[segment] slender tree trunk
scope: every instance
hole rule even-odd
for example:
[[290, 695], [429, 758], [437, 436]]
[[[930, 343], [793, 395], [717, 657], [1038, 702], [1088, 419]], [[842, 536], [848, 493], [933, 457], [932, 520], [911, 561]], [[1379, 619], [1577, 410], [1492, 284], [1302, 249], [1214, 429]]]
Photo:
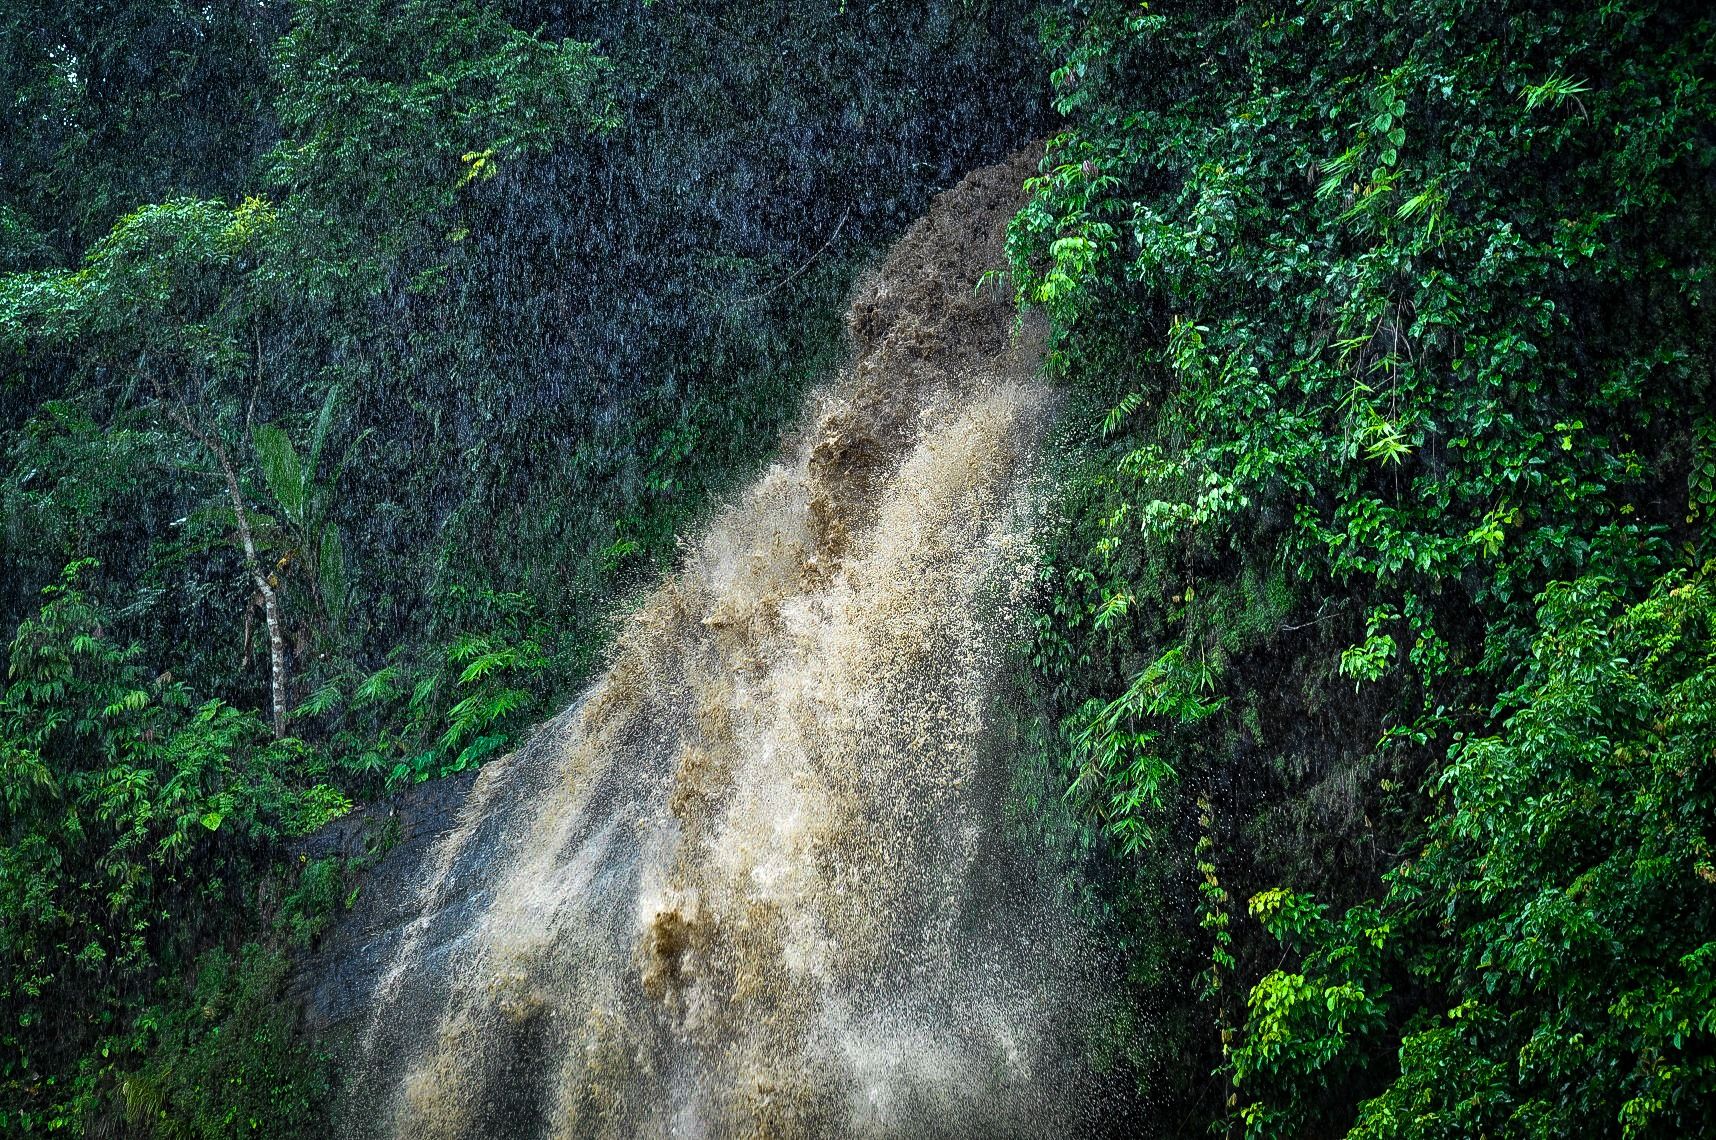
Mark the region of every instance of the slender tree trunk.
[[211, 436], [199, 428], [185, 410], [165, 401], [170, 416], [207, 448], [221, 468], [235, 517], [247, 566], [263, 601], [266, 628], [270, 644], [270, 680], [273, 735], [278, 739], [285, 737], [287, 709], [285, 641], [277, 593], [270, 576], [259, 560], [237, 476], [224, 448]]
[[273, 732], [276, 740], [286, 736], [286, 664], [284, 636], [277, 594], [269, 575], [263, 568], [258, 558], [236, 475], [223, 451], [213, 447], [225, 476], [248, 566], [263, 600], [266, 626], [270, 644], [270, 678]]

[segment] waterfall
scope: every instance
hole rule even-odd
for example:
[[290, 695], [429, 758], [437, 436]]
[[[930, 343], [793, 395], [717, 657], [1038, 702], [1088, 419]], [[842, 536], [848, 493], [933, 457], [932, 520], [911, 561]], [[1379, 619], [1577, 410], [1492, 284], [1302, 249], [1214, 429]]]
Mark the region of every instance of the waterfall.
[[1081, 1038], [1091, 1012], [1088, 946], [1031, 854], [1018, 848], [1001, 817], [1011, 763], [995, 721], [1000, 656], [1035, 574], [1027, 522], [1031, 476], [1055, 396], [1038, 377], [1040, 334], [979, 276], [1003, 264], [1003, 233], [1038, 155], [1026, 153], [946, 191], [859, 287], [848, 318], [854, 357], [838, 377], [812, 396], [780, 459], [685, 547], [678, 570], [629, 617], [604, 676], [518, 753], [483, 770], [455, 829], [441, 840], [355, 1048], [345, 1115], [358, 1137], [1041, 1135], [1082, 1129]]

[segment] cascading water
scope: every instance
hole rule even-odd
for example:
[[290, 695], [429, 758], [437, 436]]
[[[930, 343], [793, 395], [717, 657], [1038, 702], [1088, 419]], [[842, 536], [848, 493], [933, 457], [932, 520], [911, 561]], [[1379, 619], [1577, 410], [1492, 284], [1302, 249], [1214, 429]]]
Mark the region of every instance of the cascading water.
[[361, 1137], [993, 1135], [1079, 1132], [1086, 1095], [1077, 1058], [1088, 1011], [1084, 941], [1031, 858], [1010, 843], [1001, 815], [1009, 765], [993, 730], [994, 678], [1013, 605], [1033, 572], [1022, 508], [1052, 393], [1036, 378], [1037, 351], [1003, 295], [975, 289], [981, 272], [1002, 264], [1002, 233], [1036, 155], [1022, 155], [943, 194], [860, 290], [849, 317], [856, 358], [838, 380], [811, 399], [800, 439], [685, 552], [681, 569], [635, 612], [602, 680], [515, 756], [482, 772], [457, 827], [435, 851], [414, 922], [394, 954], [360, 1041], [345, 1114]]

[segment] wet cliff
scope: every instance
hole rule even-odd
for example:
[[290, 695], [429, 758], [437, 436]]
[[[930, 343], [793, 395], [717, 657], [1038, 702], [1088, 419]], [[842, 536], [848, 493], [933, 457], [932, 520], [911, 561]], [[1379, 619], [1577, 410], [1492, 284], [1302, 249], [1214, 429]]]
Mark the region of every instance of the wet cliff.
[[1087, 1128], [1095, 1100], [1079, 1059], [1090, 1014], [1086, 939], [1056, 904], [1048, 877], [1002, 822], [1010, 761], [993, 724], [997, 659], [1032, 571], [1028, 509], [1039, 440], [1055, 400], [1038, 377], [1038, 336], [981, 277], [1001, 263], [1003, 233], [1035, 154], [976, 172], [937, 200], [858, 289], [847, 318], [853, 357], [837, 378], [813, 394], [778, 460], [686, 547], [678, 570], [634, 612], [598, 683], [515, 754], [464, 784], [400, 806], [397, 847], [302, 979], [311, 1022], [346, 1040], [345, 1118], [357, 1136], [592, 1135], [998, 1135]]

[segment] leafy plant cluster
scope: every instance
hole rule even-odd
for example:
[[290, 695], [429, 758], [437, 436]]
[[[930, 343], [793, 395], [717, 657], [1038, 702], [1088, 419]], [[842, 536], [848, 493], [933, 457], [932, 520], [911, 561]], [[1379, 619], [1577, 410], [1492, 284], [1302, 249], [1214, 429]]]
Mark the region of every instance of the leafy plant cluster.
[[216, 700], [197, 700], [183, 682], [147, 666], [136, 645], [116, 643], [106, 616], [81, 587], [88, 565], [79, 563], [48, 589], [38, 615], [22, 623], [10, 646], [4, 693], [0, 695], [0, 780], [5, 792], [0, 867], [0, 958], [6, 972], [0, 979], [0, 1125], [21, 1133], [73, 1126], [99, 1107], [112, 1075], [134, 1058], [148, 1027], [138, 1012], [208, 945], [236, 942], [250, 930], [275, 841], [308, 833], [349, 810], [352, 802], [329, 780], [327, 765], [296, 740], [274, 740], [264, 719]]
[[[1195, 1118], [1256, 1135], [1670, 1134], [1709, 1113], [1703, 947], [1713, 931], [1698, 860], [1711, 824], [1697, 756], [1709, 728], [1687, 705], [1699, 687], [1709, 452], [1711, 187], [1715, 24], [1700, 5], [1620, 2], [1573, 6], [1457, 0], [1407, 5], [1318, 1], [1287, 6], [1072, 3], [1050, 25], [1056, 106], [1067, 117], [1009, 237], [1020, 301], [1045, 308], [1055, 328], [1050, 364], [1073, 384], [1062, 531], [1049, 550], [1043, 611], [1030, 656], [1038, 707], [1073, 800], [1128, 871], [1110, 897], [1160, 899], [1159, 907], [1120, 905], [1142, 1022], [1178, 1027], [1179, 1047], [1135, 1047], [1148, 1095]], [[1250, 992], [1239, 1025], [1208, 1034], [1180, 1011], [1196, 972]], [[1606, 642], [1612, 656], [1561, 661], [1555, 647]], [[1197, 884], [1252, 902], [1249, 922]]]
[[[1421, 849], [1387, 874], [1382, 898], [1331, 916], [1326, 905], [1279, 887], [1253, 896], [1249, 907], [1271, 934], [1303, 956], [1295, 967], [1268, 972], [1251, 991], [1249, 1029], [1232, 1059], [1235, 1083], [1250, 1095], [1241, 1115], [1250, 1134], [1291, 1134], [1328, 1121], [1319, 1091], [1351, 1078], [1372, 1049], [1398, 1035], [1399, 1075], [1360, 1106], [1352, 1136], [1573, 1135], [1599, 1130], [1628, 1136], [1689, 1135], [1704, 1128], [1716, 1090], [1716, 767], [1716, 612], [1709, 564], [1696, 572], [1667, 574], [1645, 600], [1629, 606], [1619, 583], [1593, 575], [1554, 585], [1542, 594], [1539, 635], [1523, 683], [1501, 701], [1499, 732], [1457, 739], [1431, 790], [1437, 810]], [[1401, 1025], [1388, 1017], [1404, 991], [1412, 1015]]]
[[[373, 450], [375, 426], [363, 423], [357, 387], [319, 355], [351, 343], [380, 295], [446, 269], [444, 228], [472, 171], [447, 151], [486, 150], [483, 171], [613, 123], [605, 61], [580, 42], [547, 43], [520, 33], [490, 8], [461, 3], [304, 5], [275, 49], [283, 136], [257, 168], [275, 196], [250, 194], [237, 201], [177, 196], [127, 212], [69, 268], [38, 268], [0, 278], [0, 334], [21, 419], [8, 442], [14, 471], [7, 487], [8, 601], [25, 596], [30, 576], [75, 558], [98, 554], [158, 656], [175, 656], [199, 686], [243, 698], [268, 690], [276, 735], [284, 735], [298, 675], [329, 659], [375, 648], [352, 616], [373, 609], [355, 572], [343, 473]], [[225, 654], [204, 649], [214, 629], [242, 634], [216, 639]]]
[[293, 714], [341, 760], [344, 768], [365, 786], [393, 788], [459, 772], [480, 764], [520, 736], [553, 690], [548, 677], [553, 660], [554, 632], [536, 617], [530, 599], [522, 594], [488, 595], [484, 599], [490, 616], [481, 625], [485, 632], [462, 634], [450, 644], [426, 654], [401, 646], [380, 669], [362, 676], [342, 674], [327, 678]]

